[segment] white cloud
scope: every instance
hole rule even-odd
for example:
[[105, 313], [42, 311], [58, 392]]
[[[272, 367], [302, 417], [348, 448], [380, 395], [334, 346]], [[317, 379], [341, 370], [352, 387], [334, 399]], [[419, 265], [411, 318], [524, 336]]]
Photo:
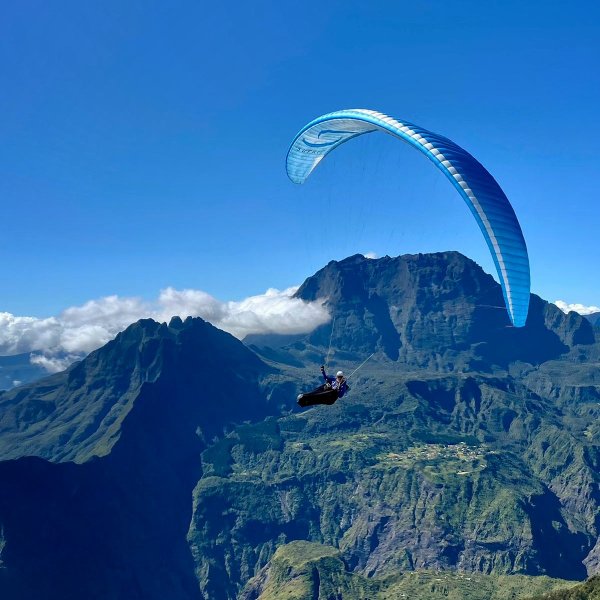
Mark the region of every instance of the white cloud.
[[564, 312], [567, 313], [571, 311], [574, 311], [582, 315], [587, 315], [595, 313], [600, 312], [600, 307], [596, 306], [588, 306], [581, 304], [577, 303], [573, 303], [569, 304], [561, 300], [558, 300], [553, 303]]
[[251, 297], [239, 302], [227, 302], [225, 316], [219, 321], [219, 326], [237, 337], [242, 338], [251, 333], [270, 333], [293, 334], [311, 331], [316, 327], [329, 321], [330, 317], [322, 303], [316, 302], [308, 303], [292, 297], [298, 288], [293, 287], [282, 291], [270, 288], [265, 294]]
[[50, 373], [56, 373], [64, 370], [76, 360], [81, 359], [85, 354], [81, 354], [69, 355], [61, 357], [54, 356], [46, 356], [45, 354], [33, 353], [32, 354], [29, 361], [33, 364], [39, 365]]
[[200, 316], [204, 319], [216, 324], [220, 322], [226, 315], [226, 305], [205, 292], [191, 289], [179, 290], [170, 287], [161, 291], [158, 300], [158, 320], [167, 321], [173, 316]]
[[370, 259], [374, 259], [378, 258], [377, 254], [376, 253], [371, 251], [364, 254], [363, 255], [365, 258]]
[[266, 293], [237, 301], [222, 302], [203, 291], [189, 289], [179, 290], [169, 287], [161, 291], [157, 299], [151, 303], [140, 298], [111, 296], [89, 301], [82, 305], [68, 308], [57, 316], [48, 318], [22, 317], [0, 312], [0, 355], [6, 355], [31, 352], [31, 362], [39, 365], [51, 372], [61, 371], [74, 361], [111, 340], [120, 331], [141, 318], [152, 318], [161, 322], [168, 321], [174, 316], [199, 316], [241, 339], [250, 333], [275, 333], [290, 334], [308, 332], [331, 318], [321, 302], [308, 303], [292, 297], [298, 288], [294, 287], [283, 290], [269, 289]]

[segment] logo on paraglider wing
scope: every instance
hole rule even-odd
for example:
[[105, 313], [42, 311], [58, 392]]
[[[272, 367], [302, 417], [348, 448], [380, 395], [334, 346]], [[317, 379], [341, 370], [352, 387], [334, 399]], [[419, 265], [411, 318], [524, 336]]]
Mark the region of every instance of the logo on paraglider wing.
[[307, 141], [307, 139], [303, 137], [302, 142], [307, 146], [311, 148], [323, 148], [333, 146], [359, 133], [359, 132], [350, 131], [328, 130], [322, 130], [317, 134], [317, 138], [320, 138], [324, 134], [335, 134], [340, 136], [333, 140], [324, 142], [320, 142], [316, 143]]

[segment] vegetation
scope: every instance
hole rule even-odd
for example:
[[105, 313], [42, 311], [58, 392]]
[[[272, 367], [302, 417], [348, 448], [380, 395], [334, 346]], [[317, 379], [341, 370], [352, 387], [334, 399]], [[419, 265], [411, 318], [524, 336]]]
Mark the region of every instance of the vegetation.
[[596, 576], [591, 578], [583, 584], [574, 586], [567, 589], [562, 589], [549, 593], [536, 596], [528, 600], [600, 600], [600, 576]]
[[332, 406], [299, 411], [294, 399], [300, 390], [312, 387], [332, 333], [329, 324], [267, 351], [255, 335], [252, 349], [200, 319], [173, 319], [169, 325], [143, 320], [66, 372], [0, 394], [0, 594], [4, 598], [142, 598], [146, 600], [235, 600], [243, 592], [249, 600], [263, 597], [352, 598], [513, 598], [533, 596], [583, 580], [600, 569], [599, 513], [600, 455], [600, 346], [588, 321], [531, 296], [530, 321], [525, 329], [507, 328], [506, 311], [484, 309], [503, 302], [499, 286], [476, 265], [455, 253], [368, 260], [358, 256], [327, 266], [298, 289], [301, 299], [326, 298], [336, 318], [331, 361], [348, 372], [374, 351], [369, 364], [351, 379], [352, 392]]
[[305, 542], [293, 542], [279, 547], [269, 565], [250, 581], [240, 596], [241, 600], [279, 600], [283, 599], [298, 600], [341, 598], [349, 600], [518, 600], [533, 594], [555, 589], [570, 590], [573, 584], [543, 576], [537, 577], [483, 575], [479, 573], [470, 574], [450, 571], [421, 571], [400, 573], [383, 578], [368, 578], [348, 571], [339, 553], [334, 548]]

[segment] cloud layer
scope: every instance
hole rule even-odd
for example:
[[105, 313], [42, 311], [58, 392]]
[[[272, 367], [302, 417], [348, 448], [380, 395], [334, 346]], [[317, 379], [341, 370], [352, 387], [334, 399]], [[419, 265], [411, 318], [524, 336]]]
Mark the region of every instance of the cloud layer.
[[582, 315], [587, 315], [595, 313], [600, 312], [600, 307], [596, 306], [587, 306], [582, 304], [576, 303], [567, 303], [561, 300], [558, 300], [553, 303], [564, 312], [567, 313], [571, 311], [574, 311]]
[[151, 303], [138, 298], [123, 298], [115, 295], [89, 301], [82, 305], [66, 309], [59, 316], [47, 318], [22, 317], [0, 312], [0, 355], [7, 355], [32, 352], [32, 361], [52, 372], [62, 370], [72, 362], [106, 343], [127, 326], [141, 318], [152, 318], [160, 322], [168, 321], [174, 316], [198, 316], [241, 339], [251, 333], [272, 333], [291, 334], [308, 332], [329, 320], [329, 314], [320, 302], [307, 303], [292, 297], [298, 287], [294, 287], [281, 291], [271, 288], [265, 293], [238, 301], [222, 302], [203, 291], [190, 289], [178, 290], [170, 287], [161, 291], [157, 299]]

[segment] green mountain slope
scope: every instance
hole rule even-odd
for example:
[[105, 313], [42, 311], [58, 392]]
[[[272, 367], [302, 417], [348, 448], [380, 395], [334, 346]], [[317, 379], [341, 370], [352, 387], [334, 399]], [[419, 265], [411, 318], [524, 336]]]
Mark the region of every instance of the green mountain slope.
[[335, 318], [331, 367], [350, 371], [372, 352], [375, 356], [352, 378], [350, 394], [332, 406], [299, 411], [295, 395], [318, 384], [318, 367], [327, 351], [332, 325], [325, 325], [304, 336], [253, 336], [246, 345], [199, 319], [173, 319], [170, 325], [141, 321], [64, 373], [0, 394], [0, 597], [5, 598], [92, 598], [234, 600], [250, 581], [272, 568], [295, 540], [314, 544], [302, 564], [330, 564], [318, 577], [323, 590], [347, 589], [347, 594], [388, 593], [413, 594], [411, 586], [433, 593], [499, 593], [513, 588], [531, 595], [600, 572], [600, 348], [590, 321], [533, 297], [527, 328], [509, 328], [498, 284], [471, 261], [454, 252], [372, 260], [356, 257], [327, 265], [298, 290], [300, 298], [323, 300]]
[[269, 408], [258, 382], [271, 370], [237, 340], [199, 319], [173, 320], [169, 326], [144, 320], [132, 326], [111, 343], [66, 372], [0, 396], [3, 415], [2, 451], [8, 458], [19, 453], [39, 456], [0, 461], [0, 597], [10, 599], [202, 598], [186, 538], [192, 511], [191, 493], [202, 472], [198, 457], [209, 441], [235, 420], [263, 419]]
[[[587, 523], [580, 512], [567, 511], [568, 502], [584, 504], [576, 494], [587, 488], [592, 496], [597, 488], [597, 471], [586, 461], [586, 438], [569, 446], [575, 488], [563, 487], [559, 498], [542, 476], [550, 462], [558, 471], [564, 456], [530, 460], [529, 437], [539, 444], [556, 439], [557, 408], [521, 388], [509, 388], [498, 378], [450, 377], [415, 380], [398, 377], [382, 384], [377, 370], [357, 381], [352, 394], [332, 407], [320, 407], [234, 432], [202, 453], [204, 476], [196, 487], [194, 516], [189, 534], [201, 582], [204, 573], [211, 573], [215, 581], [243, 580], [271, 555], [277, 544], [295, 539], [307, 539], [339, 547], [349, 568], [364, 575], [382, 577], [405, 569], [459, 569], [467, 572], [542, 574], [568, 579], [586, 577], [583, 563], [595, 542], [593, 520]], [[206, 522], [216, 525], [206, 538]], [[591, 514], [597, 507], [593, 500], [588, 507]], [[219, 538], [218, 549], [211, 543]]]
[[501, 576], [438, 571], [402, 572], [383, 578], [369, 578], [350, 572], [344, 563], [339, 552], [333, 547], [305, 542], [293, 542], [279, 547], [272, 560], [246, 586], [240, 596], [240, 600], [327, 600], [331, 598], [342, 598], [346, 600], [397, 600], [402, 599], [425, 600], [515, 600], [528, 594], [555, 589], [570, 589], [573, 584], [545, 577]]
[[[534, 299], [527, 344], [520, 344], [523, 332], [505, 328], [497, 311], [486, 329], [476, 323], [491, 311], [478, 313], [479, 293], [495, 286], [473, 265], [452, 254], [408, 258], [388, 274], [393, 258], [378, 264], [355, 257], [327, 267], [298, 290], [309, 299], [326, 296], [336, 317], [333, 362], [349, 371], [373, 348], [377, 355], [352, 383], [352, 393], [332, 407], [319, 407], [270, 422], [265, 447], [265, 424], [259, 426], [262, 449], [253, 440], [252, 427], [232, 434], [203, 453], [205, 476], [195, 489], [194, 515], [189, 535], [201, 584], [209, 595], [218, 593], [210, 581], [230, 583], [222, 597], [235, 598], [237, 582], [250, 577], [273, 553], [277, 545], [295, 539], [306, 539], [338, 547], [351, 570], [369, 577], [383, 577], [405, 569], [457, 569], [476, 573], [548, 575], [566, 579], [582, 579], [597, 568], [599, 453], [596, 432], [600, 418], [600, 381], [596, 364], [599, 349], [584, 318], [560, 313], [555, 307]], [[306, 338], [277, 344], [271, 337], [266, 350], [255, 335], [251, 346], [281, 370], [272, 385], [287, 386], [289, 396], [316, 381], [316, 368], [325, 353], [331, 329], [325, 325]], [[427, 270], [444, 273], [440, 292], [418, 281]], [[199, 535], [207, 522], [220, 524], [210, 534], [220, 541], [216, 549]], [[475, 317], [453, 328], [457, 312], [469, 308]], [[454, 337], [440, 345], [432, 334], [438, 328]], [[392, 316], [396, 339], [389, 333], [383, 312]], [[314, 364], [311, 371], [294, 366], [301, 362]], [[518, 358], [505, 362], [513, 345]], [[411, 282], [394, 284], [394, 278], [408, 277]]]
[[529, 599], [530, 600], [600, 600], [600, 577], [596, 576], [583, 584], [575, 586], [571, 588], [563, 590], [559, 590], [545, 594], [539, 595]]

